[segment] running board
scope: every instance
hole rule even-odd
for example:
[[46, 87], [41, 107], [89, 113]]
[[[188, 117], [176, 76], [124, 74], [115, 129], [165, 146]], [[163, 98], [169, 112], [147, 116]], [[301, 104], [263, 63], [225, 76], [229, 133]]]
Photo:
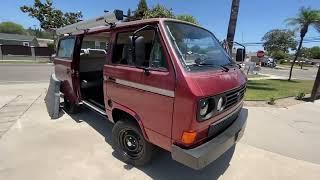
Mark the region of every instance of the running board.
[[106, 116], [107, 115], [105, 111], [102, 109], [91, 103], [86, 101], [82, 101], [83, 104], [96, 111], [101, 114]]

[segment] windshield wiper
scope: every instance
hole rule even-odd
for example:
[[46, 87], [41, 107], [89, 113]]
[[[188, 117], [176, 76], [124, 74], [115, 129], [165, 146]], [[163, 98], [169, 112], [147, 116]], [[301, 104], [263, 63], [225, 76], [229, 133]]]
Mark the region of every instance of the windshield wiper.
[[218, 67], [222, 68], [225, 72], [228, 72], [229, 70], [229, 68], [224, 65], [219, 65], [210, 63], [206, 63], [206, 62], [208, 59], [209, 58], [205, 58], [203, 59], [197, 58], [194, 62], [196, 63], [193, 65], [202, 66], [209, 66]]
[[198, 63], [192, 64], [192, 65], [200, 67], [202, 66], [206, 66], [219, 67], [221, 68], [226, 72], [230, 71], [228, 70], [230, 69], [224, 66], [215, 64], [207, 63], [201, 62], [203, 63]]

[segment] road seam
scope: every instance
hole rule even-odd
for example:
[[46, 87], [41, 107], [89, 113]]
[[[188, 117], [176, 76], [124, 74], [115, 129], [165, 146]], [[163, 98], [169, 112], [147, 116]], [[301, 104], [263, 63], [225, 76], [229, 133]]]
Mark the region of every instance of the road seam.
[[[11, 122], [11, 125], [8, 126], [6, 130], [2, 130], [0, 134], [0, 138], [1, 140], [2, 136], [6, 134], [19, 119], [26, 113], [37, 100], [41, 97], [43, 93], [40, 94], [40, 95], [33, 100], [31, 104], [27, 106], [27, 107], [22, 113], [17, 116], [10, 116], [14, 119], [12, 120], [10, 120], [6, 122]], [[1, 108], [0, 107], [0, 111], [3, 107], [8, 107], [9, 104], [13, 102], [13, 101], [17, 99], [17, 97], [22, 97], [22, 95], [18, 95], [18, 96], [6, 104]]]
[[19, 95], [15, 97], [8, 102], [6, 103], [1, 107], [0, 106], [0, 111], [10, 103], [17, 99], [18, 97], [22, 97], [22, 95]]

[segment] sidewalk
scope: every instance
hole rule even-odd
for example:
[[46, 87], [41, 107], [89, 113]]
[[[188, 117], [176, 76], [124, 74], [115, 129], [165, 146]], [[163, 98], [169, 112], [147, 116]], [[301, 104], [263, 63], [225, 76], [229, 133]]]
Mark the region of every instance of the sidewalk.
[[6, 94], [13, 97], [15, 94], [33, 100], [30, 107], [20, 116], [14, 124], [0, 139], [0, 179], [10, 180], [33, 179], [31, 180], [84, 179], [194, 179], [200, 180], [205, 179], [288, 179], [292, 180], [299, 179], [315, 180], [320, 179], [319, 142], [320, 124], [314, 117], [319, 117], [320, 101], [315, 104], [307, 103], [294, 106], [287, 109], [263, 108], [249, 108], [249, 117], [246, 131], [244, 137], [236, 147], [231, 149], [208, 167], [200, 171], [194, 171], [172, 160], [168, 152], [162, 151], [157, 153], [151, 165], [136, 168], [119, 161], [114, 155], [110, 144], [112, 124], [108, 122], [102, 117], [91, 111], [85, 110], [79, 114], [71, 116], [67, 114], [56, 120], [51, 120], [47, 114], [44, 100], [46, 84], [26, 84], [22, 85], [14, 85], [0, 86], [0, 99]]
[[0, 84], [0, 139], [11, 127], [23, 115], [41, 95], [44, 91], [47, 83], [41, 84], [33, 84], [19, 85], [15, 84], [11, 85], [7, 84]]

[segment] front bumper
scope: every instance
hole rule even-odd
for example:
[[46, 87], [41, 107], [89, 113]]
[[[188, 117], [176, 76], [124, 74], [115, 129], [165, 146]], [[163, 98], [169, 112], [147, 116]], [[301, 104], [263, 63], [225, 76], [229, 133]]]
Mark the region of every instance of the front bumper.
[[183, 149], [176, 145], [172, 145], [172, 149], [171, 154], [173, 159], [189, 167], [197, 170], [205, 167], [223, 154], [235, 144], [243, 135], [246, 124], [248, 113], [247, 109], [242, 109], [237, 119], [233, 122], [234, 123], [223, 132], [216, 137], [209, 141], [199, 146], [192, 149]]

